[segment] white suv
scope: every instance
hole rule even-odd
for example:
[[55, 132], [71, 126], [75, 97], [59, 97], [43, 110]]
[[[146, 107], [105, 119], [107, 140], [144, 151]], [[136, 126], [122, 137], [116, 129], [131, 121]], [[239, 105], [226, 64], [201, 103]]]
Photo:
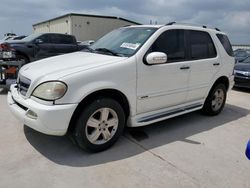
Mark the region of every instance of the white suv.
[[103, 150], [111, 146], [123, 132], [124, 126], [136, 127], [146, 125], [200, 109], [208, 115], [217, 115], [224, 107], [227, 91], [233, 86], [233, 69], [235, 61], [230, 43], [226, 35], [217, 29], [209, 29], [205, 27], [190, 26], [171, 23], [166, 25], [147, 25], [123, 27], [113, 31], [101, 38], [91, 46], [83, 51], [46, 59], [25, 65], [20, 71], [17, 84], [12, 85], [8, 97], [8, 104], [13, 113], [26, 125], [40, 132], [51, 135], [63, 135], [71, 133], [80, 147], [94, 152]]

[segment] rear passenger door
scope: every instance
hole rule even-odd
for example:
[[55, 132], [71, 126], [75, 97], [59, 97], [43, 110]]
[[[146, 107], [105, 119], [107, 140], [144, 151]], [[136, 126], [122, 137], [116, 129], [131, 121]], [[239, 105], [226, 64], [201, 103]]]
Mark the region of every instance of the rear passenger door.
[[200, 100], [204, 99], [206, 93], [210, 85], [213, 78], [220, 68], [220, 62], [216, 50], [214, 43], [209, 33], [204, 31], [187, 30], [187, 36], [189, 53], [189, 57], [191, 64], [191, 70], [189, 80], [189, 90], [187, 98], [187, 102], [192, 101]]
[[78, 48], [75, 39], [70, 35], [53, 34], [52, 33], [51, 38], [52, 42], [54, 46], [54, 49], [55, 55], [60, 55], [62, 54], [74, 52], [78, 50]]

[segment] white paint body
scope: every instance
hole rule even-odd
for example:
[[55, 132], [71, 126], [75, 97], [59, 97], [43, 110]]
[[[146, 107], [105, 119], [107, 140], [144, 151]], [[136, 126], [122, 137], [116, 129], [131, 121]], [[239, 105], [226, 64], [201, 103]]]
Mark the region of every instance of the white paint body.
[[[129, 57], [120, 57], [83, 52], [77, 52], [70, 54], [54, 57], [42, 60], [26, 65], [20, 70], [19, 74], [31, 80], [31, 84], [26, 96], [21, 95], [13, 84], [8, 95], [8, 101], [10, 108], [16, 116], [20, 119], [28, 126], [43, 133], [53, 135], [64, 135], [67, 131], [72, 116], [79, 103], [92, 93], [104, 89], [114, 89], [119, 91], [125, 95], [129, 104], [130, 115], [128, 118], [128, 126], [136, 127], [149, 124], [189, 112], [196, 110], [201, 109], [204, 102], [211, 88], [217, 79], [223, 76], [227, 77], [230, 82], [230, 89], [233, 84], [233, 76], [234, 58], [229, 56], [226, 52], [216, 36], [219, 31], [191, 26], [174, 25], [170, 26], [148, 26], [159, 28], [133, 56]], [[217, 53], [217, 57], [208, 59], [171, 63], [149, 66], [143, 63], [143, 57], [148, 49], [160, 34], [169, 29], [190, 29], [204, 31], [209, 33], [214, 42]], [[68, 89], [65, 95], [54, 103], [41, 100], [32, 96], [33, 90], [42, 82], [57, 80], [67, 83]], [[176, 109], [185, 109], [187, 110], [164, 116], [146, 122], [142, 120], [149, 117]], [[37, 113], [39, 119], [35, 120], [31, 119], [26, 115], [26, 111], [19, 107], [16, 102]], [[179, 68], [185, 65], [191, 66], [189, 70], [182, 70]], [[219, 66], [213, 66], [213, 62], [220, 62]], [[185, 108], [190, 106], [194, 108]], [[135, 27], [143, 27], [141, 26], [132, 26]]]

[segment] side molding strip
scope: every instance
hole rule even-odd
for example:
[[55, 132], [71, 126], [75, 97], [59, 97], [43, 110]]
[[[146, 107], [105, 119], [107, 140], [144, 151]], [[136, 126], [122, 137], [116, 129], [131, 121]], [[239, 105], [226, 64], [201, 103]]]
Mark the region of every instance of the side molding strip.
[[185, 107], [172, 110], [163, 112], [156, 114], [145, 117], [139, 119], [138, 123], [143, 123], [152, 121], [158, 119], [168, 116], [176, 114], [182, 112], [194, 109], [202, 106], [202, 104], [198, 103], [200, 104], [196, 104], [188, 106]]

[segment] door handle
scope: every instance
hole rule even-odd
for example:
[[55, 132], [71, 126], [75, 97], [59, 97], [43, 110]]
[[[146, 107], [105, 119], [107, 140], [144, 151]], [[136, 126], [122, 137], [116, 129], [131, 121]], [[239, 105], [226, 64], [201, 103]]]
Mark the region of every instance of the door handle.
[[213, 66], [219, 66], [221, 64], [219, 63], [213, 63]]
[[190, 69], [190, 66], [184, 66], [180, 67], [181, 70], [185, 70]]

